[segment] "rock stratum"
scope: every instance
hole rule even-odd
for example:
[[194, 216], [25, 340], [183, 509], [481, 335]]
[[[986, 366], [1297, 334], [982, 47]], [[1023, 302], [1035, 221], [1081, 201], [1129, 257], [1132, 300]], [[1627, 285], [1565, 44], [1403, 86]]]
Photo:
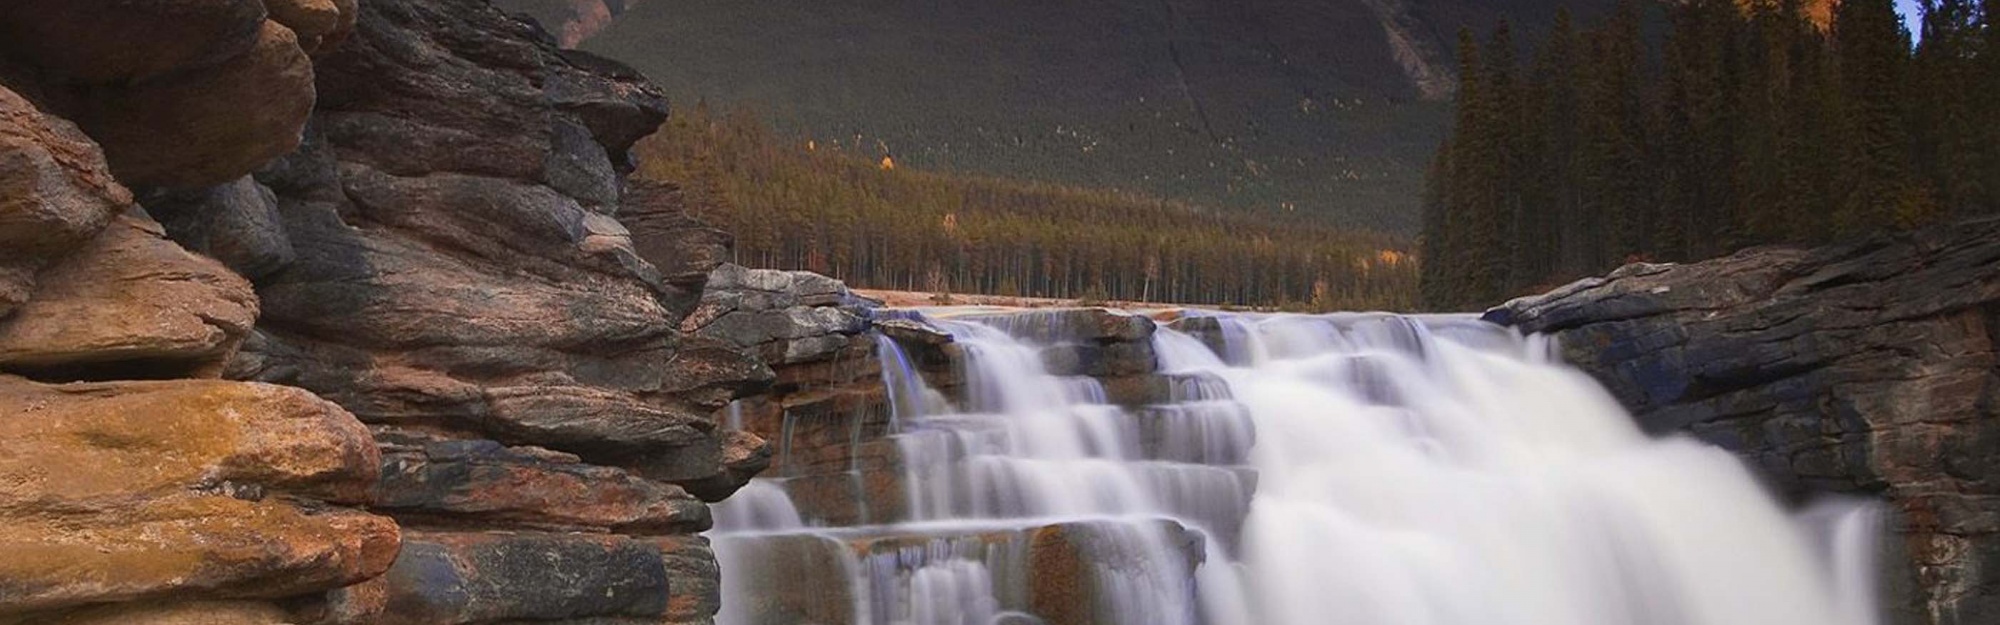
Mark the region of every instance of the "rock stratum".
[[1489, 312], [1487, 318], [1558, 336], [1567, 358], [1606, 383], [1652, 432], [1685, 432], [1738, 453], [1782, 492], [1797, 497], [1836, 493], [1884, 497], [1893, 511], [1885, 566], [1891, 623], [1984, 624], [2000, 619], [2000, 220], [1983, 220], [1811, 250], [1764, 248], [1687, 266], [1635, 265], [1540, 296], [1521, 299]]
[[669, 115], [663, 95], [629, 67], [585, 53], [559, 49], [549, 33], [476, 0], [12, 0], [0, 8], [0, 552], [0, 624], [649, 624], [709, 622], [717, 607], [717, 566], [704, 538], [710, 510], [769, 462], [764, 440], [717, 429], [719, 410], [775, 378], [751, 350], [685, 327], [731, 238], [688, 217], [674, 186], [627, 180], [630, 147]]

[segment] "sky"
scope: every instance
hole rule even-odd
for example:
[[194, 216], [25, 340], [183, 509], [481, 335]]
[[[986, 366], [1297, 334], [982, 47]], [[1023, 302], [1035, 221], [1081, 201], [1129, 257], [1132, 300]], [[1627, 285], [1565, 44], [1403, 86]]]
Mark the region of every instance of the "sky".
[[1897, 0], [1897, 8], [1903, 15], [1908, 28], [1912, 35], [1913, 39], [1920, 36], [1920, 24], [1921, 14], [1919, 0]]

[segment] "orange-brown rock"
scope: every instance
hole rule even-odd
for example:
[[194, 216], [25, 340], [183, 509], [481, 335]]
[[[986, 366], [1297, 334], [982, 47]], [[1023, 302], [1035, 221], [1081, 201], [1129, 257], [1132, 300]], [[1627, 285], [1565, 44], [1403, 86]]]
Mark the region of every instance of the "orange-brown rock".
[[317, 592], [358, 582], [385, 571], [398, 550], [398, 531], [392, 520], [325, 505], [365, 503], [380, 458], [365, 429], [341, 408], [297, 389], [259, 384], [213, 381], [94, 383], [52, 386], [0, 375], [0, 479], [0, 573], [0, 615], [15, 615], [100, 603], [165, 597], [281, 598]]
[[187, 601], [166, 603], [128, 603], [84, 609], [45, 621], [49, 625], [287, 625], [293, 622], [289, 614], [278, 606], [268, 602], [250, 601]]
[[0, 50], [38, 65], [57, 82], [95, 84], [141, 81], [177, 71], [216, 65], [244, 53], [256, 42], [266, 11], [258, 0], [123, 0], [116, 2], [69, 0], [10, 0], [0, 4]]
[[44, 270], [29, 301], [18, 308], [16, 315], [0, 321], [0, 370], [45, 379], [114, 379], [213, 376], [247, 334], [257, 315], [257, 301], [248, 283], [211, 259], [195, 256], [166, 239], [160, 225], [136, 211], [116, 217], [111, 226], [71, 257]]
[[127, 185], [196, 188], [229, 182], [296, 148], [315, 100], [313, 65], [291, 30], [273, 21], [261, 22], [251, 48], [214, 66], [139, 83], [96, 87], [67, 111], [104, 149], [115, 173]]
[[4, 318], [29, 297], [35, 274], [47, 264], [66, 255], [103, 228], [115, 213], [132, 204], [130, 193], [110, 177], [103, 155], [91, 141], [71, 123], [44, 113], [16, 93], [0, 85], [0, 248], [8, 252], [0, 258], [0, 318]]
[[308, 53], [316, 53], [336, 45], [346, 37], [354, 27], [358, 12], [357, 0], [262, 0], [271, 19], [291, 29], [296, 33], [301, 47]]

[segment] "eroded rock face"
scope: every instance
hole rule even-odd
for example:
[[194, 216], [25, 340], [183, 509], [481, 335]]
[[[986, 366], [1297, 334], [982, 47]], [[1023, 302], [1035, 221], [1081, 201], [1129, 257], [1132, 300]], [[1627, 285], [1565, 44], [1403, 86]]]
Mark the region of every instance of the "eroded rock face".
[[691, 218], [672, 184], [627, 182], [632, 144], [658, 127], [668, 111], [657, 89], [624, 65], [557, 47], [544, 33], [477, 0], [143, 0], [113, 3], [24, 0], [0, 5], [0, 281], [0, 551], [0, 624], [551, 623], [606, 625], [707, 622], [718, 608], [715, 556], [695, 534], [710, 525], [708, 509], [769, 464], [763, 438], [717, 428], [717, 414], [734, 399], [773, 383], [773, 372], [738, 344], [680, 330], [731, 239]]
[[[265, 5], [257, 0], [139, 0], [113, 3], [58, 0], [23, 0], [0, 7], [0, 53], [33, 70], [51, 109], [77, 122], [102, 146], [121, 182], [134, 187], [199, 188], [230, 181], [295, 148], [314, 102], [313, 69], [305, 50], [339, 34], [352, 0], [321, 5], [315, 19], [291, 7], [316, 4], [307, 0], [279, 1], [281, 20], [269, 20]], [[287, 22], [312, 30], [306, 45]]]
[[15, 92], [0, 85], [0, 248], [8, 252], [0, 261], [0, 320], [28, 299], [37, 272], [51, 262], [61, 258], [98, 233], [113, 217], [131, 204], [131, 194], [110, 175], [101, 153], [91, 141], [70, 122], [43, 113]]
[[[298, 389], [224, 381], [126, 382], [48, 386], [9, 376], [0, 380], [0, 457], [0, 549], [9, 555], [0, 564], [0, 615], [48, 611], [102, 602], [191, 595], [239, 598], [283, 598], [359, 582], [384, 572], [397, 550], [397, 528], [390, 520], [326, 504], [364, 504], [378, 472], [379, 454], [365, 430], [340, 408]], [[292, 502], [301, 500], [321, 502], [308, 508]]]
[[1782, 489], [1796, 495], [1833, 492], [1884, 496], [1897, 511], [1890, 569], [1892, 611], [1901, 623], [1986, 623], [2000, 618], [2000, 400], [2000, 221], [1985, 220], [1815, 250], [1759, 249], [1683, 267], [1638, 265], [1491, 311], [1487, 318], [1559, 336], [1566, 356], [1607, 384], [1652, 432], [1685, 431], [1738, 453]]
[[10, 318], [0, 321], [0, 369], [43, 379], [151, 379], [216, 376], [248, 332], [257, 315], [257, 301], [247, 282], [212, 260], [190, 254], [166, 238], [162, 227], [137, 210], [118, 216], [105, 231], [68, 258], [42, 272], [32, 298]]

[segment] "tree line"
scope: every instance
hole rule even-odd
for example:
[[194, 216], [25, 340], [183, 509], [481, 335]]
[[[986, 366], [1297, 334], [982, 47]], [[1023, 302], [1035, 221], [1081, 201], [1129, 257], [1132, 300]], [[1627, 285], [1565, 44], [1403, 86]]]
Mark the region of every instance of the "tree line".
[[1452, 131], [1435, 156], [1426, 182], [1420, 300], [1433, 309], [1473, 309], [1635, 261], [1677, 262], [1704, 259], [1762, 243], [1810, 243], [2000, 211], [2000, 30], [1987, 0], [1926, 0], [1917, 45], [1890, 0], [1841, 0], [1823, 20], [1805, 0], [1689, 0], [1664, 7], [1665, 37], [1643, 36], [1653, 16], [1630, 0], [1602, 24], [1581, 30], [1562, 14], [1547, 39], [1522, 56], [1506, 23], [1482, 41], [1463, 31], [1459, 42], [1460, 85]]
[[642, 175], [680, 184], [696, 217], [736, 234], [736, 262], [758, 267], [810, 270], [839, 278], [856, 287], [931, 292], [1317, 309], [1406, 309], [1416, 304], [1417, 266], [1400, 238], [1370, 232], [1342, 230], [1304, 218], [1219, 210], [1119, 192], [898, 168], [887, 156], [782, 136], [746, 109], [716, 111], [704, 104], [683, 112], [638, 147]]

